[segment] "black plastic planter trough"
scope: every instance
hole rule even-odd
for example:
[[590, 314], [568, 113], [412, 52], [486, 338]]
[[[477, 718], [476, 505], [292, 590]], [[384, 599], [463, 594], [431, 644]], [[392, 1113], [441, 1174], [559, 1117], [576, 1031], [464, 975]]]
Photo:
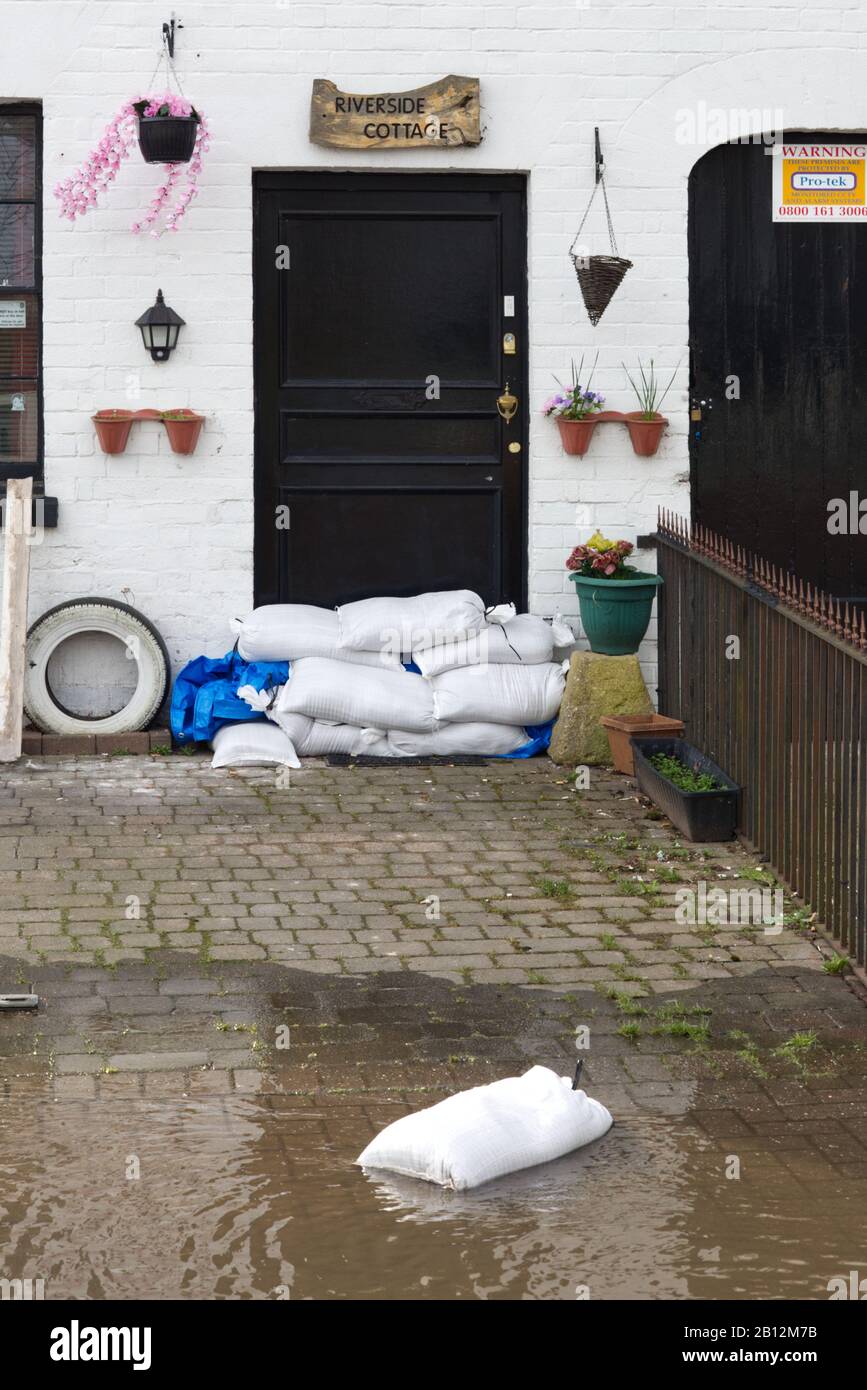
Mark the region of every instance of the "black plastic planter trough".
[[[697, 749], [680, 738], [655, 739], [643, 737], [630, 740], [639, 787], [669, 818], [690, 842], [728, 841], [735, 835], [741, 787]], [[690, 792], [682, 790], [659, 772], [648, 760], [659, 752], [676, 759], [694, 772], [710, 774], [720, 786], [719, 790]]]

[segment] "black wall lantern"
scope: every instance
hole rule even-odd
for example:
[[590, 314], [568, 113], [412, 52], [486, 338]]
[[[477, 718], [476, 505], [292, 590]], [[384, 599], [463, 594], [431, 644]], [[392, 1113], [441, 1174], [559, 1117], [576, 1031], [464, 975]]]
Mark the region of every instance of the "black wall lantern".
[[145, 348], [155, 362], [166, 361], [177, 344], [179, 330], [185, 321], [170, 307], [166, 305], [160, 288], [154, 305], [136, 320], [136, 325], [140, 327]]

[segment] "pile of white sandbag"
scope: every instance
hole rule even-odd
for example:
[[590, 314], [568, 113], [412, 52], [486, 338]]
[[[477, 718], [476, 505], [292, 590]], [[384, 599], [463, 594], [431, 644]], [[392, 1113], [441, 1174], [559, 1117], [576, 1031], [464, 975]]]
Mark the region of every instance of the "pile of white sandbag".
[[[396, 757], [472, 754], [509, 754], [529, 743], [528, 726], [543, 725], [557, 715], [565, 682], [565, 664], [553, 661], [554, 649], [573, 643], [571, 628], [528, 614], [516, 615], [511, 604], [486, 611], [482, 599], [472, 591], [459, 590], [401, 598], [376, 598], [350, 603], [335, 610], [294, 604], [264, 606], [234, 624], [239, 655], [247, 661], [288, 661], [290, 678], [276, 690], [256, 691], [244, 685], [237, 693], [256, 711], [263, 711], [283, 733], [288, 743], [281, 761], [297, 764], [297, 757], [341, 753]], [[223, 728], [219, 753], [225, 766], [231, 757], [231, 739]], [[248, 725], [247, 760], [252, 727]]]

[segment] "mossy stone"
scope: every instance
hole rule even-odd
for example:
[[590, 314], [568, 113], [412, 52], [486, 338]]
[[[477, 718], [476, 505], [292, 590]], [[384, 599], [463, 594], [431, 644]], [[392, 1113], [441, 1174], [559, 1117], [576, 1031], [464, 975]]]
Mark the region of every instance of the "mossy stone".
[[604, 715], [645, 714], [653, 712], [653, 705], [642, 675], [637, 655], [610, 656], [586, 651], [572, 653], [561, 709], [552, 733], [549, 755], [557, 765], [603, 765], [611, 762], [607, 733], [598, 721]]

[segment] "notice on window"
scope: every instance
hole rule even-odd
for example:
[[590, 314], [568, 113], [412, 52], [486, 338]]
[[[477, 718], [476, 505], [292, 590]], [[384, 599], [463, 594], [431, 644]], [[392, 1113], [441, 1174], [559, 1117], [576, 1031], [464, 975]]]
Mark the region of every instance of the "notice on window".
[[6, 300], [8, 301], [0, 301], [0, 329], [15, 329], [26, 328], [26, 301]]
[[780, 142], [773, 149], [773, 222], [812, 221], [826, 222], [867, 219], [867, 202], [865, 198], [865, 163], [867, 159], [867, 144], [825, 144], [793, 145]]

